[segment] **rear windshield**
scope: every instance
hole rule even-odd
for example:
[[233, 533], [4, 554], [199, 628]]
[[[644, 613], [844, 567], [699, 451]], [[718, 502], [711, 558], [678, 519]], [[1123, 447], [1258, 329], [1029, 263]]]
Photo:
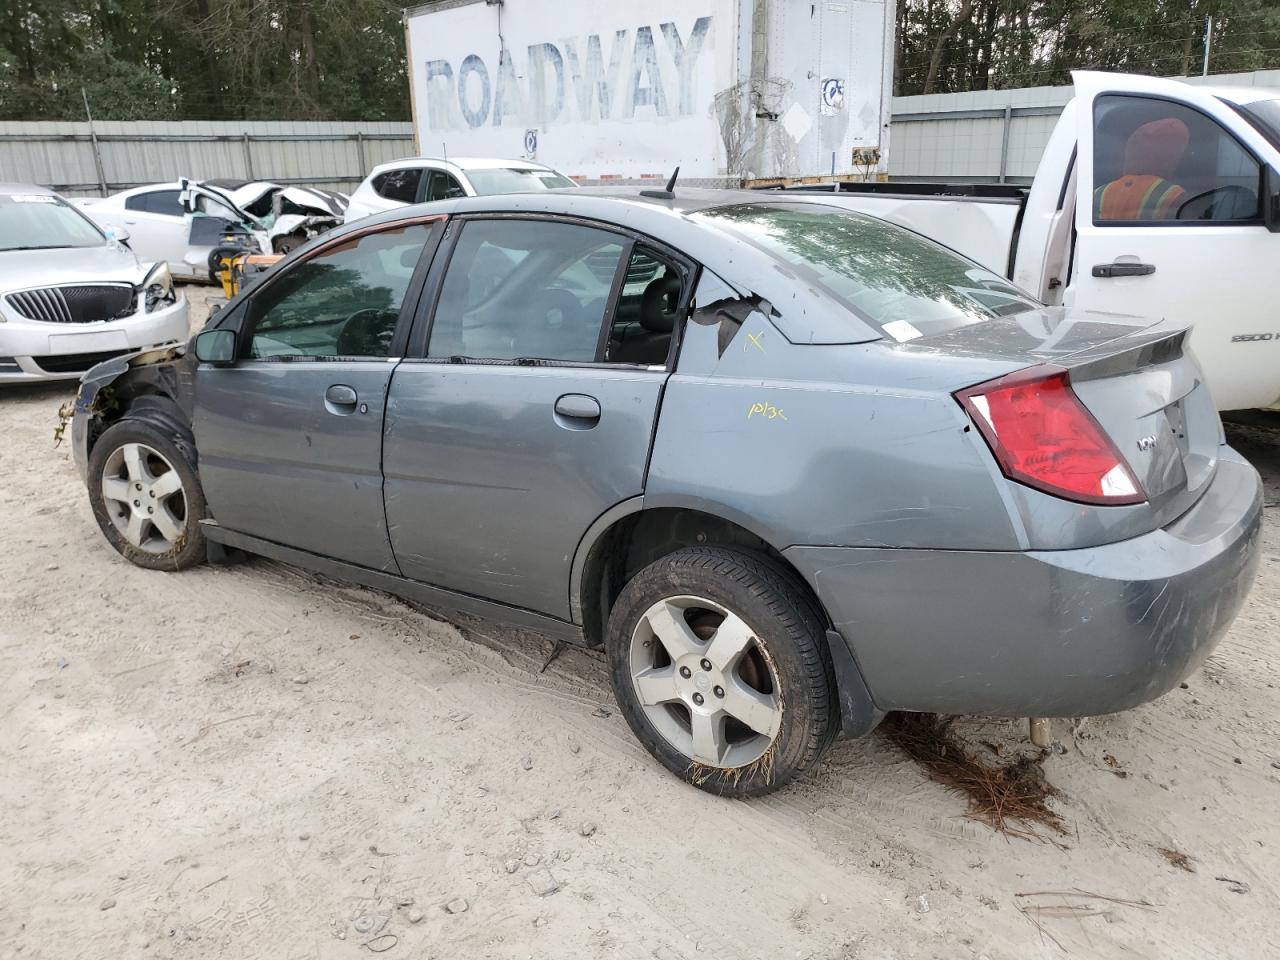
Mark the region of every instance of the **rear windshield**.
[[60, 199], [50, 194], [0, 194], [0, 252], [5, 251], [101, 246], [106, 242], [103, 234], [83, 216]]
[[845, 305], [854, 314], [900, 342], [1040, 307], [1035, 299], [1000, 276], [919, 235], [876, 218], [835, 207], [804, 203], [739, 204], [700, 212], [693, 218], [717, 226], [767, 252]]
[[491, 168], [487, 169], [468, 169], [466, 173], [478, 195], [483, 195], [519, 193], [568, 187], [572, 187], [576, 185], [572, 180], [554, 171], [545, 169]]

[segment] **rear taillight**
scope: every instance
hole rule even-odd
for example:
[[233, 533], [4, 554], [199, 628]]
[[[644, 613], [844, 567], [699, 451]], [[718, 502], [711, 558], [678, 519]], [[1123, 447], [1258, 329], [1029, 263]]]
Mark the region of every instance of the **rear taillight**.
[[1107, 505], [1144, 503], [1147, 494], [1110, 440], [1073, 390], [1066, 370], [1043, 364], [959, 391], [955, 395], [986, 440], [1006, 477], [1053, 495], [1078, 502]]

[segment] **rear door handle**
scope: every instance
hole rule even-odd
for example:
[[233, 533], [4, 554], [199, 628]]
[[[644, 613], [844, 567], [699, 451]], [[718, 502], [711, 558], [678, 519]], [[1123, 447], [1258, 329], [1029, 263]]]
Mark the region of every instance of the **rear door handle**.
[[1096, 278], [1106, 278], [1136, 276], [1147, 276], [1155, 273], [1156, 266], [1149, 264], [1130, 262], [1115, 262], [1106, 264], [1097, 264], [1092, 267], [1092, 276]]
[[328, 387], [324, 396], [326, 408], [332, 413], [339, 415], [349, 415], [355, 411], [358, 400], [356, 389], [344, 384], [336, 384]]
[[573, 426], [579, 428], [592, 425], [600, 419], [601, 409], [599, 402], [593, 397], [581, 394], [565, 394], [558, 398], [555, 404], [554, 409], [557, 416], [569, 420]]

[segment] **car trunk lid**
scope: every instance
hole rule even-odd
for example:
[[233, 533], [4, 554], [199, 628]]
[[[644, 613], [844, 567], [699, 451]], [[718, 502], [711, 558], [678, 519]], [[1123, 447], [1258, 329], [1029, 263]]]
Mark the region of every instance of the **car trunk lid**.
[[1135, 318], [1090, 314], [1074, 317], [1059, 307], [995, 319], [911, 342], [910, 347], [1024, 360], [1028, 365], [1045, 364], [1066, 370], [1075, 394], [1104, 431], [1147, 494], [1151, 528], [1168, 524], [1186, 511], [1207, 488], [1214, 472], [1221, 436], [1220, 420], [1195, 359], [1186, 349], [1187, 330], [1146, 323]]

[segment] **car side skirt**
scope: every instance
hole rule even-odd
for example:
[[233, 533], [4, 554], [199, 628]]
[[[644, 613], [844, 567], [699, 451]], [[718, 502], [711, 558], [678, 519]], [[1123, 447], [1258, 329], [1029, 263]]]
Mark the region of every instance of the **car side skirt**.
[[433, 586], [394, 574], [357, 565], [286, 546], [222, 527], [212, 520], [201, 520], [201, 527], [207, 539], [218, 544], [294, 565], [329, 576], [393, 594], [432, 607], [438, 607], [480, 617], [539, 632], [558, 640], [580, 645], [586, 644], [581, 628], [574, 624], [528, 610]]

